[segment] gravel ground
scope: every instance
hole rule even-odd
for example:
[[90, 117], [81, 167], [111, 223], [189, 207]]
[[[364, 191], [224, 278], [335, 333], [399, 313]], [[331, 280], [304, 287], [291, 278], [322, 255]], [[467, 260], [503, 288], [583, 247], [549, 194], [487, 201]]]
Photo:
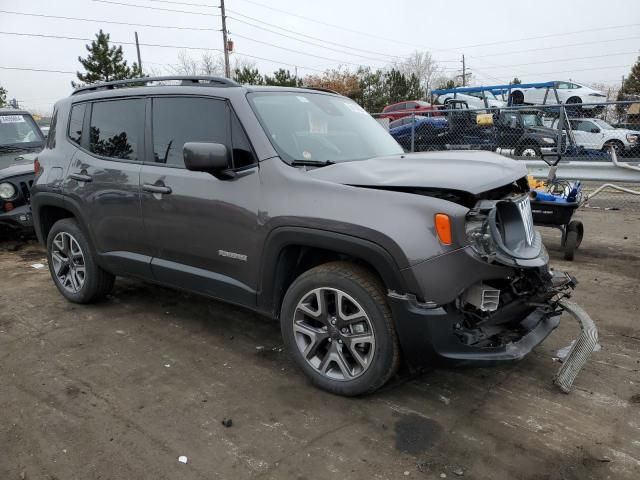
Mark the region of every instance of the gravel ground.
[[[587, 235], [574, 263], [562, 261], [557, 231], [544, 231], [555, 268], [569, 271], [581, 280], [574, 297], [592, 316], [599, 326], [602, 350], [594, 354], [569, 395], [561, 394], [550, 381], [559, 364], [552, 358], [577, 335], [578, 327], [568, 316], [556, 332], [523, 361], [491, 368], [437, 369], [417, 377], [397, 379], [384, 390], [362, 399], [339, 398], [313, 388], [285, 356], [277, 324], [238, 308], [130, 280], [118, 280], [112, 296], [96, 306], [79, 306], [66, 302], [53, 286], [46, 268], [34, 269], [32, 264], [45, 263], [43, 249], [35, 243], [5, 239], [0, 245], [0, 479], [207, 479], [282, 478], [305, 479], [463, 478], [480, 479], [640, 479], [640, 214], [620, 211], [586, 210], [581, 213]], [[233, 419], [230, 427], [222, 426], [223, 419]], [[178, 461], [182, 454], [188, 458], [186, 465]]]

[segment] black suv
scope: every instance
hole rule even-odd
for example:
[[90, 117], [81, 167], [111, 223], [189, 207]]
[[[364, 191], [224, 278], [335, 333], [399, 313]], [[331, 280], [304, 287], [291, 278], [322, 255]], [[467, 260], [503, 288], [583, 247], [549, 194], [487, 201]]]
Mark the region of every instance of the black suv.
[[229, 80], [211, 77], [161, 78], [120, 81], [81, 88], [56, 104], [49, 144], [41, 154], [31, 202], [38, 237], [47, 245], [49, 269], [57, 288], [71, 302], [88, 303], [108, 294], [117, 275], [131, 276], [238, 304], [280, 320], [285, 345], [301, 369], [320, 387], [344, 395], [362, 394], [379, 388], [395, 373], [402, 360], [413, 369], [442, 358], [457, 363], [521, 359], [557, 326], [562, 308], [558, 302], [574, 284], [567, 275], [550, 272], [547, 253], [532, 223], [525, 166], [490, 152], [443, 152], [407, 154], [382, 127], [353, 101], [333, 93], [309, 89], [241, 86]]
[[24, 232], [28, 231], [32, 232], [32, 219], [29, 205], [30, 197], [30, 189], [34, 176], [34, 160], [37, 154], [43, 147], [45, 140], [44, 136], [29, 112], [21, 110], [0, 108], [0, 233], [4, 230], [11, 230]]

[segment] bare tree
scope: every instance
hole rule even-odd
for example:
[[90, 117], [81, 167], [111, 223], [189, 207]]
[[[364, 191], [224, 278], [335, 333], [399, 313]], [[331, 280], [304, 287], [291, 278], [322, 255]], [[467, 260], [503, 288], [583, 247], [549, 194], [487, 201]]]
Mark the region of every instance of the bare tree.
[[190, 57], [187, 51], [181, 50], [178, 55], [178, 62], [173, 65], [168, 65], [168, 69], [173, 73], [177, 75], [198, 75], [199, 69], [198, 62], [194, 58]]
[[441, 73], [441, 68], [429, 52], [416, 50], [403, 60], [394, 64], [395, 68], [408, 77], [412, 74], [416, 76], [419, 80], [422, 88], [427, 96], [433, 87], [435, 77]]

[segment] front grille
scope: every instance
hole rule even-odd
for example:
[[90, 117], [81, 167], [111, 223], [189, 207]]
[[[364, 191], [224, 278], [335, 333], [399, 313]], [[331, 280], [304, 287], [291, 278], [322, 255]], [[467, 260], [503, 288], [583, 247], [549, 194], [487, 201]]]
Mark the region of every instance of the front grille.
[[33, 180], [29, 180], [27, 181], [21, 181], [19, 184], [19, 189], [25, 201], [25, 203], [30, 203], [31, 197], [31, 192], [30, 194], [31, 187], [33, 183]]
[[534, 227], [531, 208], [530, 202], [528, 197], [525, 197], [518, 202], [518, 206], [524, 227], [527, 242], [529, 246], [532, 245], [535, 235], [534, 231]]

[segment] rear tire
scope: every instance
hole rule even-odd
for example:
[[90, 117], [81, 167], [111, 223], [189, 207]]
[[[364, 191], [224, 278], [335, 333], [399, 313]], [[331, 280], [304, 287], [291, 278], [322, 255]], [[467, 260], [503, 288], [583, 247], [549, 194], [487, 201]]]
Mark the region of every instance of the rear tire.
[[521, 157], [540, 158], [542, 157], [540, 148], [534, 144], [525, 144], [517, 147], [515, 151], [515, 155]]
[[71, 302], [83, 304], [91, 303], [104, 297], [110, 292], [114, 284], [115, 276], [101, 268], [96, 262], [94, 252], [84, 233], [75, 220], [67, 217], [55, 223], [48, 234], [47, 241], [47, 255], [50, 273], [55, 284], [62, 295]]
[[291, 357], [316, 386], [333, 393], [346, 396], [353, 396], [371, 393], [385, 384], [396, 373], [399, 363], [399, 348], [390, 309], [386, 301], [386, 291], [378, 277], [365, 268], [350, 262], [340, 261], [325, 264], [311, 269], [299, 276], [288, 289], [283, 301], [280, 318], [282, 333], [285, 345]]

